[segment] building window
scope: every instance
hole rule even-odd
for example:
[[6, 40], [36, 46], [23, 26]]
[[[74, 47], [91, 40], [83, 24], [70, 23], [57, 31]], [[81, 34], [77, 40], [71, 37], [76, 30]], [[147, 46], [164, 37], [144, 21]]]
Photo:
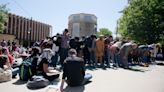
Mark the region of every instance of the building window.
[[92, 21], [92, 17], [90, 16], [86, 16], [83, 18], [87, 21]]
[[88, 23], [85, 23], [85, 27], [88, 28], [90, 28], [92, 24]]
[[8, 28], [8, 32], [10, 35], [11, 27], [11, 16], [9, 16], [9, 21]]
[[11, 33], [13, 35], [14, 35], [15, 27], [15, 16], [13, 16], [12, 28]]
[[22, 33], [23, 31], [23, 40], [25, 40], [25, 33], [26, 27], [25, 23], [26, 25], [25, 21], [26, 22], [24, 18], [23, 21], [24, 19], [23, 23], [24, 22]]
[[76, 21], [80, 20], [80, 16], [75, 16], [74, 15], [73, 20]]

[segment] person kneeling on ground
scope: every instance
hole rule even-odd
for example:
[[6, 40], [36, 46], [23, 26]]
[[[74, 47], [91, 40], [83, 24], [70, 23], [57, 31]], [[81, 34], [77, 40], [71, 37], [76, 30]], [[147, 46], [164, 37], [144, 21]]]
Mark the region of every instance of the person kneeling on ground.
[[49, 47], [48, 43], [45, 49], [44, 48], [42, 53], [41, 56], [41, 60], [39, 60], [38, 65], [38, 69], [37, 69], [39, 74], [43, 75], [44, 77], [45, 78], [49, 80], [49, 81], [53, 81], [55, 79], [59, 78], [59, 72], [53, 69], [49, 69], [49, 65], [51, 62], [51, 58], [53, 54], [52, 55], [52, 50], [47, 47]]
[[84, 65], [84, 61], [83, 59], [76, 56], [77, 54], [76, 50], [74, 49], [70, 49], [68, 53], [69, 55], [70, 56], [66, 58], [64, 64], [63, 70], [62, 81], [60, 88], [61, 92], [63, 91], [63, 88], [66, 77], [67, 78], [66, 83], [67, 81], [68, 86], [78, 86], [83, 85], [87, 82], [92, 78], [92, 75], [90, 74], [85, 74]]

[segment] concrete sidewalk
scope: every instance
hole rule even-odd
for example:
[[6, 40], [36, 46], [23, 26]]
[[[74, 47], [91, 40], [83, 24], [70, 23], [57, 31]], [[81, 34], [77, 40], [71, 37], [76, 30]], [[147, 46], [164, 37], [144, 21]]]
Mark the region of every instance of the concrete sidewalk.
[[[105, 70], [98, 68], [100, 69], [92, 70], [87, 70], [87, 72], [92, 74], [93, 75], [92, 82], [91, 82], [84, 86], [78, 87], [72, 87], [74, 88], [67, 87], [65, 91], [66, 92], [164, 92], [164, 66], [154, 65], [152, 65], [148, 67], [134, 67], [133, 70], [128, 70], [122, 69], [120, 68], [116, 70], [110, 68]], [[60, 84], [60, 82], [58, 83], [54, 86], [49, 86], [43, 89], [31, 90], [26, 87], [26, 84], [18, 80], [18, 77], [17, 79], [13, 79], [12, 81], [4, 83], [0, 83], [0, 91], [3, 92], [55, 92], [55, 89], [53, 88], [59, 88]]]

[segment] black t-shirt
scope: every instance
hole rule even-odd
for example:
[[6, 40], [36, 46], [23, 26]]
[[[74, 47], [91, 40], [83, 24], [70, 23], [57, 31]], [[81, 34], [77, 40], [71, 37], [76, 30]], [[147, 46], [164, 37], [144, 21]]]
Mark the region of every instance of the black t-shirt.
[[30, 58], [33, 58], [32, 63], [32, 68], [31, 66], [32, 70], [33, 75], [36, 75], [37, 73], [37, 64], [39, 57], [36, 55], [31, 55]]
[[48, 60], [45, 58], [43, 58], [39, 64], [38, 67], [38, 71], [42, 72], [43, 73], [44, 73], [43, 64], [49, 64]]
[[0, 59], [0, 68], [4, 69], [3, 68], [5, 67], [2, 66], [6, 65], [7, 61], [7, 56], [1, 56]]
[[68, 85], [71, 86], [77, 86], [81, 85], [84, 78], [85, 73], [84, 68], [84, 63], [83, 59], [82, 59], [78, 57], [68, 57], [65, 61], [63, 70], [63, 74], [62, 79], [66, 79], [67, 77]]

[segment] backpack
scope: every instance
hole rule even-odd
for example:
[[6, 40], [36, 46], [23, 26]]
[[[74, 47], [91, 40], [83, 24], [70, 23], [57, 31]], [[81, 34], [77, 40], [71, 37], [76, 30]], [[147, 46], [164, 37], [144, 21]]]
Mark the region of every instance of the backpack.
[[19, 74], [20, 80], [27, 81], [31, 78], [33, 74], [32, 73], [32, 64], [33, 58], [28, 58], [24, 61], [23, 61], [19, 68], [21, 68], [18, 70], [20, 70]]
[[27, 83], [27, 87], [30, 89], [34, 89], [43, 88], [49, 85], [50, 84], [49, 80], [46, 79], [42, 76], [33, 76]]
[[12, 71], [10, 70], [5, 70], [1, 68], [0, 69], [0, 82], [6, 82], [11, 80], [12, 78]]

